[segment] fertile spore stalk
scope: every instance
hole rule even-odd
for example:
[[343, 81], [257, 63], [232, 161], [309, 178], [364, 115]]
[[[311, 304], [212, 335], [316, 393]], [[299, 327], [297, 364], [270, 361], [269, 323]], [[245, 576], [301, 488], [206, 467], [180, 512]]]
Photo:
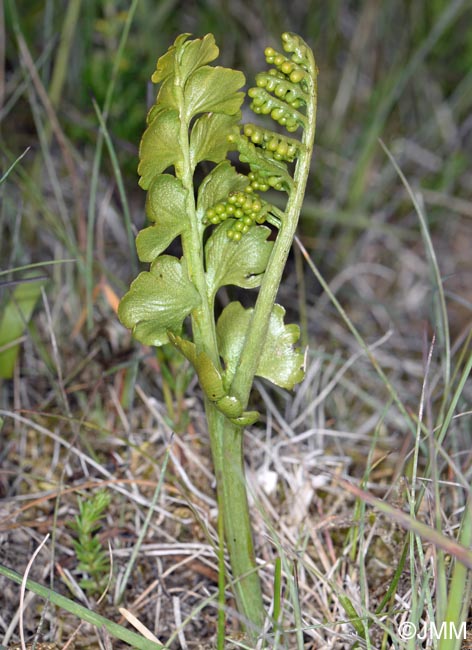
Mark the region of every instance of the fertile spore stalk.
[[[269, 116], [291, 134], [302, 131], [300, 140], [252, 123], [240, 126], [244, 79], [242, 72], [211, 65], [219, 53], [212, 34], [193, 40], [183, 33], [158, 61], [152, 80], [160, 85], [155, 104], [150, 110], [140, 148], [139, 183], [147, 193], [146, 214], [152, 224], [138, 233], [136, 244], [140, 261], [150, 263], [150, 270], [139, 274], [120, 303], [119, 318], [143, 344], [160, 346], [170, 341], [193, 365], [203, 391], [217, 485], [219, 510], [231, 563], [237, 606], [251, 636], [256, 636], [263, 626], [266, 614], [254, 555], [242, 456], [243, 428], [257, 421], [259, 413], [247, 409], [254, 376], [261, 376], [290, 391], [303, 377], [303, 354], [294, 346], [299, 338], [299, 327], [284, 324], [285, 311], [275, 300], [300, 213], [311, 160], [315, 130], [317, 70], [311, 50], [299, 36], [287, 32], [282, 35], [283, 54], [267, 47], [265, 54], [270, 69], [256, 75], [256, 86], [248, 91], [256, 115]], [[214, 307], [217, 291], [226, 284], [259, 291], [253, 308], [245, 308], [238, 302], [230, 302], [215, 321]], [[272, 188], [288, 194], [284, 211], [277, 208], [260, 195]], [[199, 162], [210, 161], [216, 164], [196, 189], [194, 174]], [[227, 158], [228, 150], [238, 150], [240, 161], [248, 166], [248, 174], [239, 174]], [[181, 260], [164, 252], [176, 237], [181, 239], [183, 254]], [[183, 323], [190, 315], [191, 339], [181, 337]], [[272, 230], [263, 223], [267, 222], [278, 230], [275, 242], [268, 239]], [[173, 167], [174, 173], [163, 173]]]

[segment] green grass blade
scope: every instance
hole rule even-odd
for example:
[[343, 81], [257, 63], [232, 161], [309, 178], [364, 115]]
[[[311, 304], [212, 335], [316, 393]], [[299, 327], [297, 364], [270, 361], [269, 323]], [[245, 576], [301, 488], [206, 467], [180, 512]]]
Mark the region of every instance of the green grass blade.
[[[456, 561], [451, 580], [445, 617], [445, 621], [449, 630], [454, 627], [458, 631], [467, 619], [470, 600], [471, 581], [468, 569], [460, 562]], [[470, 547], [472, 540], [472, 501], [470, 496], [466, 504], [459, 539], [460, 543], [466, 547]], [[453, 635], [441, 635], [438, 647], [438, 650], [458, 650], [461, 646], [461, 639], [456, 639], [448, 638]]]
[[67, 6], [67, 10], [65, 15], [55, 62], [48, 94], [54, 108], [58, 106], [69, 69], [69, 64], [71, 53], [71, 48], [74, 41], [74, 35], [78, 24], [82, 0], [71, 0]]
[[[91, 330], [93, 319], [93, 300], [92, 295], [93, 289], [94, 241], [97, 191], [104, 139], [104, 133], [102, 128], [98, 136], [91, 176], [91, 181], [88, 208], [87, 237], [86, 246], [85, 279], [87, 311], [87, 326]], [[133, 20], [138, 4], [138, 0], [133, 1], [127, 13], [126, 20], [114, 61], [114, 63], [105, 99], [102, 115], [105, 123], [108, 118], [116, 82], [121, 64], [123, 59], [125, 46], [127, 42]]]
[[3, 309], [3, 313], [0, 322], [0, 377], [4, 379], [11, 379], [13, 375], [15, 364], [19, 353], [20, 345], [13, 342], [20, 338], [32, 316], [33, 311], [41, 293], [41, 290], [45, 283], [43, 279], [36, 280], [31, 279], [18, 285], [12, 293], [11, 297], [7, 302]]
[[20, 156], [19, 155], [16, 159], [10, 166], [2, 176], [0, 179], [0, 185], [4, 183], [10, 174], [16, 166], [30, 150], [30, 147], [27, 147]]
[[363, 621], [360, 617], [351, 601], [349, 597], [342, 593], [338, 593], [338, 597], [341, 604], [347, 616], [349, 621], [353, 626], [356, 632], [361, 638], [365, 639], [365, 631]]
[[[26, 588], [63, 609], [75, 615], [81, 619], [99, 628], [104, 627], [112, 636], [121, 640], [140, 650], [165, 650], [165, 646], [156, 643], [145, 638], [102, 616], [38, 583], [28, 579], [26, 582]], [[24, 577], [0, 563], [0, 574], [13, 581], [21, 585]]]
[[438, 261], [436, 255], [425, 216], [413, 191], [402, 171], [396, 162], [393, 156], [383, 142], [379, 142], [401, 180], [410, 197], [420, 222], [422, 235], [434, 278], [435, 288], [438, 293], [440, 312], [440, 320], [439, 327], [444, 349], [444, 380], [445, 388], [444, 395], [448, 393], [447, 387], [449, 386], [451, 373], [450, 369], [451, 365], [451, 360], [450, 337], [446, 303]]
[[43, 261], [29, 264], [15, 267], [7, 270], [0, 271], [0, 277], [6, 275], [10, 275], [13, 273], [17, 272], [45, 266], [67, 263], [74, 263], [78, 261], [75, 259], [59, 259], [57, 260]]
[[377, 509], [404, 528], [418, 535], [423, 539], [433, 544], [439, 548], [452, 555], [460, 562], [472, 570], [472, 551], [444, 534], [411, 516], [372, 495], [344, 479], [338, 478], [337, 480], [341, 487], [364, 501]]
[[318, 281], [358, 343], [365, 353], [377, 373], [386, 387], [392, 399], [405, 419], [407, 425], [414, 436], [416, 433], [416, 429], [414, 421], [407, 411], [396, 390], [381, 367], [377, 359], [367, 345], [359, 332], [338, 300], [331, 290], [328, 284], [313, 261], [299, 238], [295, 237], [296, 243], [300, 249], [311, 271]]
[[277, 626], [281, 615], [281, 606], [282, 584], [282, 562], [280, 557], [277, 557], [275, 562], [274, 581], [274, 597], [273, 613], [272, 617], [274, 622], [274, 625]]
[[349, 202], [351, 206], [359, 203], [365, 191], [366, 177], [376, 143], [381, 134], [387, 119], [395, 103], [401, 96], [407, 84], [439, 40], [454, 21], [458, 19], [466, 4], [465, 0], [455, 0], [447, 4], [426, 38], [406, 64], [401, 63], [396, 77], [391, 79], [373, 117], [369, 116], [369, 126], [365, 135], [362, 147], [358, 157], [355, 173], [351, 184]]
[[138, 538], [136, 543], [133, 548], [131, 556], [120, 584], [120, 587], [117, 596], [115, 600], [117, 604], [121, 602], [128, 580], [138, 558], [141, 547], [150, 525], [152, 519], [154, 515], [154, 509], [161, 491], [166, 471], [170, 453], [170, 445], [167, 446], [158, 482], [152, 498], [152, 500]]
[[466, 382], [472, 370], [472, 352], [468, 358], [458, 384], [455, 390], [443, 421], [437, 435], [437, 441], [438, 445], [441, 445], [445, 437], [450, 424], [454, 415], [455, 410], [460, 397], [461, 396]]
[[125, 225], [129, 248], [129, 257], [133, 275], [138, 274], [138, 262], [135, 244], [135, 237], [133, 232], [131, 215], [120, 168], [114, 147], [103, 115], [94, 98], [92, 101], [110, 157], [122, 205]]
[[293, 567], [293, 573], [289, 582], [289, 588], [294, 614], [295, 630], [297, 646], [297, 650], [304, 650], [303, 622], [300, 604], [298, 580], [298, 574], [296, 560], [294, 560]]

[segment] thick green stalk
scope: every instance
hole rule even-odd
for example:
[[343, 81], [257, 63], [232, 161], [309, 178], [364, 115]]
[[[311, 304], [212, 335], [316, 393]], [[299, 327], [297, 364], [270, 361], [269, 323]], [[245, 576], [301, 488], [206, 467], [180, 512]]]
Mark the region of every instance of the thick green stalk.
[[250, 635], [255, 637], [262, 628], [266, 614], [264, 609], [260, 579], [256, 570], [256, 563], [253, 546], [252, 531], [244, 473], [243, 448], [243, 429], [232, 423], [208, 401], [206, 401], [206, 413], [209, 427], [211, 446], [217, 484], [219, 506], [222, 510], [226, 542], [234, 580], [236, 581], [234, 589], [238, 610], [245, 619], [246, 626]]
[[269, 260], [259, 292], [243, 349], [242, 355], [231, 386], [230, 393], [236, 396], [241, 402], [246, 407], [267, 334], [270, 317], [280, 284], [283, 272], [295, 234], [302, 205], [312, 157], [316, 125], [317, 92], [316, 65], [310, 53], [310, 66], [315, 75], [310, 80], [310, 99], [307, 104], [306, 125], [302, 139], [303, 147], [297, 162], [294, 177], [294, 186], [290, 194], [281, 222], [281, 226]]

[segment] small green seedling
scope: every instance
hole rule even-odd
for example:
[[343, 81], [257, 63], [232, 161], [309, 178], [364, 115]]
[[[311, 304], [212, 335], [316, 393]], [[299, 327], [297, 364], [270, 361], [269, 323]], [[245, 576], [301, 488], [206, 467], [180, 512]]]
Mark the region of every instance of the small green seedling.
[[79, 513], [70, 525], [77, 535], [77, 539], [73, 541], [78, 563], [77, 569], [84, 575], [79, 584], [89, 596], [100, 596], [107, 584], [110, 568], [110, 561], [108, 552], [103, 546], [97, 533], [105, 513], [110, 503], [110, 495], [104, 491], [99, 491], [91, 498], [86, 500], [78, 499]]
[[[193, 365], [203, 391], [217, 485], [219, 512], [231, 563], [237, 606], [253, 639], [263, 627], [266, 616], [254, 555], [242, 458], [243, 428], [256, 422], [260, 414], [247, 408], [255, 375], [290, 390], [303, 378], [303, 353], [295, 346], [299, 338], [299, 326], [284, 324], [285, 309], [274, 302], [298, 222], [310, 166], [315, 131], [317, 70], [310, 47], [295, 33], [282, 34], [282, 53], [268, 47], [264, 52], [269, 69], [256, 75], [256, 85], [248, 91], [254, 114], [271, 118], [282, 129], [272, 130], [256, 123], [240, 124], [245, 78], [241, 72], [211, 65], [220, 53], [211, 34], [199, 39], [190, 39], [188, 34], [182, 34], [158, 61], [152, 80], [160, 85], [155, 103], [150, 110], [140, 148], [139, 185], [147, 191], [146, 213], [151, 225], [139, 232], [136, 242], [139, 259], [150, 264], [149, 270], [139, 274], [120, 303], [119, 318], [143, 344], [159, 346], [169, 342]], [[215, 320], [215, 298], [219, 289], [228, 285], [259, 291], [253, 308], [245, 308], [238, 302], [230, 302]], [[264, 194], [273, 188], [286, 196], [285, 209], [276, 208]], [[207, 176], [196, 184], [196, 168], [202, 162], [214, 164]], [[228, 159], [228, 152], [236, 150], [246, 170], [243, 175]], [[165, 252], [175, 239], [179, 237], [183, 254], [180, 259]], [[191, 340], [181, 333], [188, 316], [191, 324]], [[273, 229], [277, 231], [276, 238], [269, 238]]]

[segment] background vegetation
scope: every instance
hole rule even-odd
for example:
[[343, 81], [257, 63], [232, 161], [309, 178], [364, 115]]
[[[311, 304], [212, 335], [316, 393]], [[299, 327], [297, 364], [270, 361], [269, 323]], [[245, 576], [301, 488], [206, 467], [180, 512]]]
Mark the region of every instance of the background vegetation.
[[[298, 31], [313, 47], [320, 71], [317, 144], [299, 236], [345, 313], [341, 313], [296, 248], [280, 291], [293, 319], [301, 322], [307, 347], [307, 379], [294, 395], [272, 393], [260, 382], [257, 397], [267, 408], [267, 422], [247, 433], [248, 469], [268, 604], [274, 595], [274, 559], [283, 558], [285, 624], [292, 630], [274, 641], [280, 647], [406, 647], [398, 636], [399, 621], [408, 614], [428, 621], [445, 615], [453, 564], [423, 538], [409, 538], [404, 528], [373, 513], [363, 499], [340, 487], [337, 478], [349, 478], [382, 499], [413, 514], [412, 497], [427, 489], [417, 518], [451, 537], [457, 537], [472, 476], [469, 367], [471, 355], [472, 119], [472, 9], [466, 0], [283, 2], [140, 0], [8, 0], [0, 3], [0, 158], [2, 168], [0, 222], [0, 411], [0, 561], [21, 573], [46, 532], [53, 535], [32, 567], [30, 576], [118, 622], [121, 603], [172, 648], [212, 647], [216, 616], [214, 601], [205, 600], [216, 593], [215, 502], [200, 401], [189, 367], [169, 348], [156, 352], [135, 345], [116, 319], [115, 308], [137, 265], [132, 237], [144, 221], [143, 194], [137, 188], [137, 148], [154, 90], [149, 81], [156, 60], [181, 32], [214, 33], [221, 50], [221, 64], [244, 70], [248, 80], [263, 66], [263, 47], [277, 45], [281, 31]], [[23, 628], [28, 639], [40, 628], [42, 638], [64, 645], [76, 628], [78, 619], [52, 606], [41, 612], [30, 598], [18, 624], [18, 589], [1, 577], [0, 640], [7, 646]], [[75, 638], [76, 648], [107, 644], [106, 633], [83, 624]], [[395, 576], [397, 597], [387, 618], [376, 619], [375, 611]], [[106, 509], [89, 508], [97, 517], [84, 523], [84, 503], [107, 489], [111, 499]], [[393, 574], [407, 540], [412, 551], [400, 577]], [[468, 602], [470, 585], [464, 575], [459, 595]], [[81, 555], [76, 548], [85, 529], [89, 537]], [[363, 622], [355, 626], [344, 596]], [[392, 156], [405, 176], [407, 188], [391, 160]], [[110, 590], [99, 600], [111, 571]]]

